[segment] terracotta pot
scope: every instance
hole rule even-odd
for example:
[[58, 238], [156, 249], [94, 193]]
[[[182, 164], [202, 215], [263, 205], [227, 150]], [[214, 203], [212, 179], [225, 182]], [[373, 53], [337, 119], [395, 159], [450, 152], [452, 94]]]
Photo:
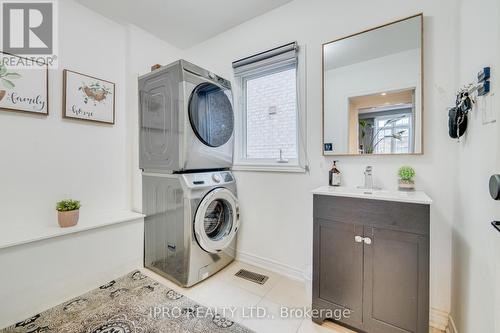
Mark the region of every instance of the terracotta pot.
[[414, 181], [409, 181], [401, 180], [400, 178], [399, 183], [399, 189], [405, 191], [411, 191], [415, 189], [415, 186]]
[[6, 93], [6, 91], [4, 90], [0, 90], [0, 102], [2, 100]]
[[68, 211], [58, 211], [58, 222], [60, 226], [64, 228], [73, 226], [77, 224], [79, 217], [79, 210], [77, 209], [78, 210]]

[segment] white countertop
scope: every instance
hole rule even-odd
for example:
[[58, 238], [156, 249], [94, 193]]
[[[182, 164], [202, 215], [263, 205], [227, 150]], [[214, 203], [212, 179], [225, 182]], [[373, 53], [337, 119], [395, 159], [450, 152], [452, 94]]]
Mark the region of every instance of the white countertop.
[[311, 191], [313, 194], [335, 196], [359, 198], [368, 199], [401, 202], [430, 205], [432, 203], [432, 199], [423, 191], [412, 191], [368, 190], [352, 187], [346, 187], [322, 186]]
[[21, 216], [15, 219], [10, 219], [0, 224], [0, 249], [28, 243], [61, 236], [84, 231], [121, 223], [142, 219], [145, 215], [128, 210], [107, 212], [90, 212], [83, 210], [80, 213], [80, 217], [77, 225], [72, 227], [63, 228], [59, 227], [57, 220], [57, 214], [54, 213], [53, 219], [41, 218], [40, 219], [30, 218], [25, 219]]

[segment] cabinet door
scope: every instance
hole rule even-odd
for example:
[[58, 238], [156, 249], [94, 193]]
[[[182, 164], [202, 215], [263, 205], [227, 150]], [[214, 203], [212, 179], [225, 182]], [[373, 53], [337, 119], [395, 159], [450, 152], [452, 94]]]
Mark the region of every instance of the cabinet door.
[[351, 224], [340, 223], [328, 220], [315, 219], [314, 242], [314, 280], [313, 293], [314, 299], [324, 304], [332, 310], [342, 311], [346, 309], [350, 310], [350, 317], [339, 321], [352, 325], [359, 325], [362, 321], [363, 260], [363, 243], [355, 242], [355, 236], [362, 236], [364, 227]]
[[428, 237], [420, 235], [404, 232], [365, 227], [365, 236], [371, 240], [371, 245], [365, 242], [364, 253], [365, 266], [364, 279], [364, 323], [367, 330], [371, 333], [427, 333], [429, 329], [428, 306], [429, 299], [428, 294], [429, 257], [428, 246]]

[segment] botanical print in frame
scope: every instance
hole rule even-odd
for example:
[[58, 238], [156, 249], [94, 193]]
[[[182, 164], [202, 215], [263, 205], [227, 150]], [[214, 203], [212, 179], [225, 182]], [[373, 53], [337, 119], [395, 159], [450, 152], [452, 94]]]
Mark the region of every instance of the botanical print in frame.
[[65, 69], [63, 73], [63, 117], [99, 122], [114, 124], [115, 120], [115, 84], [111, 82]]
[[11, 111], [18, 111], [44, 115], [48, 115], [49, 106], [48, 103], [48, 67], [46, 63], [40, 60], [35, 60], [18, 56], [0, 51], [0, 110]]

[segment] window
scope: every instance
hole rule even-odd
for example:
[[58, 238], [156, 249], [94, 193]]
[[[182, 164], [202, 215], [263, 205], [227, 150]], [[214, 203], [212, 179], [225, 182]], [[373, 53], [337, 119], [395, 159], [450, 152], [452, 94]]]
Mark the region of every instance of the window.
[[303, 118], [300, 111], [297, 48], [296, 44], [292, 43], [233, 63], [237, 84], [236, 93], [238, 97], [237, 124], [236, 139], [235, 156], [235, 169], [286, 171], [304, 171], [303, 134]]
[[409, 153], [412, 151], [411, 146], [411, 114], [398, 114], [390, 116], [375, 117], [375, 132], [377, 136], [375, 140], [375, 152], [379, 154], [388, 154]]

